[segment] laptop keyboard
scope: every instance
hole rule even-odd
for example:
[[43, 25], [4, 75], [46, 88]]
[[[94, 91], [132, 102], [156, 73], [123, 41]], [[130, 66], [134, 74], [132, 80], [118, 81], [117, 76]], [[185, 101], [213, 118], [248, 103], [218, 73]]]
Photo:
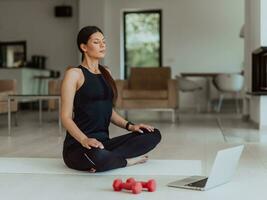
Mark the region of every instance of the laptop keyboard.
[[187, 186], [196, 187], [200, 187], [201, 188], [205, 187], [206, 183], [208, 179], [209, 178], [206, 178], [201, 180], [185, 185]]

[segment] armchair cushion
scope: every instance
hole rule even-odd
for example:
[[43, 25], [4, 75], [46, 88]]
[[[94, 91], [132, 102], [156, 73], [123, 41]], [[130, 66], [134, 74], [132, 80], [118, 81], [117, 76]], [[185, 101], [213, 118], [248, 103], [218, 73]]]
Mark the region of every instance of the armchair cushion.
[[8, 99], [8, 95], [15, 94], [15, 92], [13, 91], [1, 91], [0, 94], [0, 103], [2, 101], [6, 102]]
[[138, 67], [135, 67], [131, 68], [131, 74], [129, 80], [129, 89], [136, 90], [166, 90], [168, 87], [167, 82], [169, 81], [167, 80], [171, 78], [171, 72], [170, 67], [154, 67], [144, 68]]

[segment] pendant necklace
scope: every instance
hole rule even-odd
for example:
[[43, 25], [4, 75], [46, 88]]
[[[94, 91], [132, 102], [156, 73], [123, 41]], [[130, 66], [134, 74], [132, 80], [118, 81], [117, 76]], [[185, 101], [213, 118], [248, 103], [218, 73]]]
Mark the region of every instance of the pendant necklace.
[[[87, 62], [87, 66], [89, 67], [86, 67], [89, 71], [92, 70], [94, 74], [95, 73], [99, 73], [98, 69], [97, 68], [98, 64], [93, 64], [89, 65]], [[90, 66], [91, 66], [91, 67], [90, 68]]]

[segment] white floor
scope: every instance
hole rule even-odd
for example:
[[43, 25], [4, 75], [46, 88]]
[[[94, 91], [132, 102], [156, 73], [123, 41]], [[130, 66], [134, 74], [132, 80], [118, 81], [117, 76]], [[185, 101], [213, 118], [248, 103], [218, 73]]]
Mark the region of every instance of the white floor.
[[[240, 116], [226, 114], [228, 115], [181, 114], [180, 121], [174, 124], [170, 122], [170, 117], [168, 113], [159, 114], [150, 112], [146, 114], [142, 113], [130, 113], [130, 119], [135, 122], [143, 122], [151, 124], [160, 129], [162, 134], [162, 141], [158, 147], [149, 154], [151, 159], [166, 160], [172, 159], [177, 160], [200, 160], [202, 164], [202, 174], [205, 175], [209, 173], [214, 158], [216, 154], [217, 150], [224, 148], [241, 144], [245, 144], [245, 148], [236, 174], [231, 182], [206, 192], [200, 192], [166, 187], [166, 183], [182, 177], [174, 176], [159, 176], [155, 177], [147, 176], [138, 176], [135, 178], [146, 180], [151, 178], [155, 178], [158, 184], [158, 190], [154, 193], [143, 192], [133, 198], [140, 199], [246, 199], [266, 199], [267, 192], [266, 188], [267, 182], [267, 133], [258, 131], [250, 124], [241, 120]], [[123, 199], [130, 199], [134, 196], [126, 192], [113, 192], [111, 186], [113, 179], [119, 177], [111, 176], [48, 175], [36, 174], [8, 174], [2, 173], [0, 176], [0, 189], [1, 199], [6, 199], [10, 200], [17, 199], [65, 199], [90, 199], [94, 198], [114, 200]], [[7, 118], [4, 114], [0, 116], [0, 157], [27, 157], [50, 158], [60, 158], [64, 133], [60, 136], [58, 132], [56, 113], [45, 113], [43, 126], [39, 128], [38, 119], [38, 112], [28, 113], [19, 113], [18, 120], [20, 126], [12, 127], [12, 133], [11, 137], [7, 137]], [[111, 125], [110, 130], [111, 137], [127, 132]], [[127, 176], [118, 176], [124, 180]]]

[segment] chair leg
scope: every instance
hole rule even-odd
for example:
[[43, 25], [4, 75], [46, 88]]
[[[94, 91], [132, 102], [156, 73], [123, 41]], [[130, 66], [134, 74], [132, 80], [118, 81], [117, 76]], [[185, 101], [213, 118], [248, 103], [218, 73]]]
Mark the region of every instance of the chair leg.
[[163, 115], [162, 111], [158, 111], [157, 114], [158, 112], [158, 116], [160, 120], [163, 119]]
[[172, 112], [172, 122], [175, 123], [175, 117], [176, 117], [175, 113], [175, 109], [174, 109], [170, 112]]
[[220, 94], [219, 102], [216, 110], [218, 112], [222, 111], [221, 110], [222, 104], [224, 96], [223, 94]]
[[240, 112], [240, 110], [239, 107], [240, 109], [239, 104], [239, 99], [238, 101], [239, 94], [237, 93], [235, 93], [235, 97], [236, 109], [237, 114], [241, 113]]
[[200, 112], [200, 105], [198, 100], [199, 98], [198, 97], [198, 93], [197, 95], [198, 90], [194, 91], [194, 100], [195, 108], [195, 112], [198, 113]]
[[180, 115], [178, 107], [177, 109], [176, 107], [175, 111], [174, 111], [176, 116], [175, 117], [176, 120], [179, 121], [180, 121]]
[[18, 126], [18, 121], [17, 112], [15, 112], [15, 118], [14, 116], [15, 122], [15, 126]]

